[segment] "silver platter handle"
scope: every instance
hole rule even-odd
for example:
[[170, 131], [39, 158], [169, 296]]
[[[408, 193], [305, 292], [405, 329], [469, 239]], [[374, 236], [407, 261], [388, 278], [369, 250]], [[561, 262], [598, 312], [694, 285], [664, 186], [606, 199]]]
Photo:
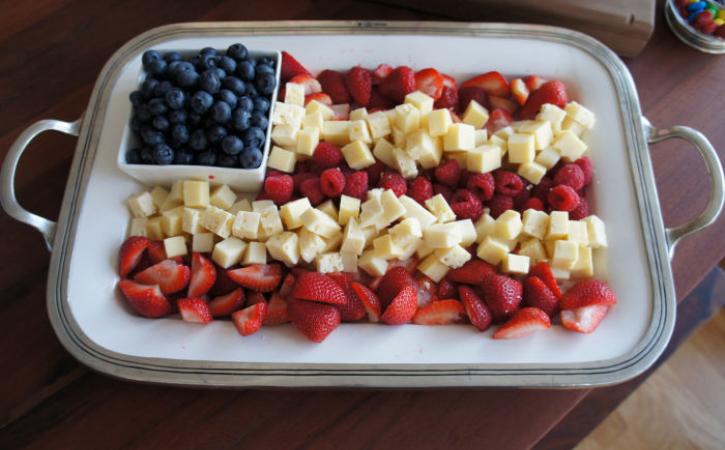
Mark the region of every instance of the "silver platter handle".
[[81, 119], [74, 122], [66, 122], [58, 120], [43, 120], [36, 122], [24, 130], [12, 144], [6, 156], [0, 171], [0, 202], [3, 208], [10, 216], [39, 230], [43, 236], [48, 249], [52, 251], [52, 245], [55, 233], [56, 223], [50, 220], [30, 212], [23, 208], [18, 202], [16, 198], [14, 184], [17, 166], [22, 155], [32, 140], [42, 132], [52, 130], [78, 137]]
[[701, 154], [706, 164], [711, 181], [711, 187], [709, 203], [703, 212], [696, 218], [690, 222], [673, 228], [666, 228], [666, 234], [668, 245], [669, 258], [672, 259], [675, 247], [679, 240], [686, 236], [701, 230], [715, 222], [722, 210], [725, 197], [725, 179], [722, 166], [715, 149], [706, 137], [695, 129], [685, 126], [674, 126], [670, 128], [660, 129], [654, 127], [646, 118], [642, 116], [642, 121], [647, 138], [650, 144], [673, 138], [681, 138], [692, 144]]

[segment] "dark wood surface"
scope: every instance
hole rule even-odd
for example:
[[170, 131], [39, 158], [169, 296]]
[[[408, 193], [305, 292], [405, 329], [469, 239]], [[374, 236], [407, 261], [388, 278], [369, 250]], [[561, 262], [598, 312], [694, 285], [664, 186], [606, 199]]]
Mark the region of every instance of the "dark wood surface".
[[[0, 249], [0, 313], [4, 326], [0, 347], [0, 367], [4, 368], [0, 399], [0, 448], [195, 448], [409, 448], [527, 448], [539, 443], [563, 448], [577, 441], [597, 423], [573, 420], [589, 412], [606, 412], [609, 406], [589, 399], [605, 398], [618, 387], [590, 390], [549, 391], [545, 390], [310, 391], [197, 390], [133, 384], [98, 375], [79, 365], [62, 349], [49, 324], [45, 310], [45, 288], [49, 256], [38, 233], [1, 214], [2, 236], [11, 236]], [[157, 2], [143, 1], [39, 0], [24, 2], [1, 1], [0, 23], [0, 151], [4, 154], [14, 138], [30, 123], [41, 118], [75, 119], [84, 111], [94, 80], [104, 63], [118, 47], [136, 34], [158, 25], [182, 21], [215, 20], [336, 19], [438, 20], [447, 18], [375, 3], [342, 0], [338, 2], [270, 0], [256, 4], [226, 0]], [[725, 59], [701, 54], [681, 44], [666, 28], [659, 7], [654, 38], [638, 58], [626, 61], [637, 83], [644, 113], [656, 126], [691, 125], [705, 133], [717, 148], [725, 149], [725, 129], [721, 126], [725, 100], [721, 86], [725, 73]], [[675, 226], [695, 216], [705, 206], [708, 183], [705, 169], [697, 153], [685, 143], [671, 141], [652, 148], [665, 223]], [[75, 143], [71, 138], [47, 134], [37, 139], [20, 164], [17, 183], [18, 197], [27, 208], [48, 217], [56, 218]], [[685, 299], [725, 255], [725, 220], [721, 219], [712, 227], [680, 243], [673, 265], [679, 300]], [[686, 315], [677, 319], [680, 327], [700, 320]], [[684, 304], [700, 301], [694, 293]]]

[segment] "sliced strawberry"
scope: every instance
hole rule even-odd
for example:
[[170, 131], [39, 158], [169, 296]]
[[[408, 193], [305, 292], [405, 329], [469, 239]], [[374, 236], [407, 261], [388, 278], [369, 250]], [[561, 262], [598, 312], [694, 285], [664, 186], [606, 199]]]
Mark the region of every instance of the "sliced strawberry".
[[444, 87], [448, 87], [453, 89], [457, 89], [457, 84], [456, 80], [452, 77], [446, 74], [441, 74], [443, 78], [443, 85]]
[[191, 270], [191, 280], [189, 284], [189, 288], [187, 294], [190, 297], [199, 297], [206, 294], [215, 284], [217, 277], [217, 273], [213, 263], [208, 259], [197, 252], [192, 253]]
[[564, 293], [561, 299], [561, 309], [566, 310], [579, 308], [594, 305], [614, 306], [617, 302], [616, 296], [607, 283], [600, 280], [592, 279], [586, 279], [578, 282]]
[[326, 105], [330, 107], [333, 103], [331, 97], [325, 93], [321, 92], [319, 93], [311, 94], [305, 96], [305, 102], [304, 100], [305, 107], [310, 102], [314, 100]]
[[245, 300], [244, 290], [238, 286], [237, 288], [227, 294], [213, 298], [209, 303], [209, 308], [213, 317], [218, 317], [230, 315], [230, 314], [244, 306]]
[[522, 78], [529, 92], [532, 92], [540, 88], [541, 86], [546, 80], [536, 75], [529, 75]]
[[510, 91], [508, 82], [502, 74], [496, 71], [491, 71], [465, 81], [461, 86], [462, 88], [474, 86], [483, 89], [487, 94], [504, 97], [509, 95]]
[[415, 73], [414, 79], [415, 77], [416, 90], [420, 91], [426, 94], [436, 100], [440, 98], [444, 85], [444, 78], [435, 68], [425, 68]]
[[407, 323], [411, 321], [416, 312], [417, 306], [417, 294], [414, 287], [410, 286], [406, 286], [393, 298], [391, 302], [382, 314], [381, 319], [384, 323], [391, 325], [397, 325]]
[[240, 335], [247, 336], [256, 333], [261, 327], [266, 314], [267, 306], [265, 303], [257, 303], [235, 312], [232, 315], [232, 320]]
[[489, 134], [490, 135], [503, 128], [507, 127], [513, 123], [513, 119], [511, 115], [508, 111], [501, 109], [494, 109], [490, 115], [489, 119], [486, 124], [486, 127]]
[[458, 89], [458, 93], [459, 103], [458, 102], [459, 111], [464, 112], [468, 106], [471, 101], [474, 100], [482, 106], [487, 107], [489, 106], [488, 97], [487, 93], [480, 87], [472, 86], [467, 87], [462, 87]]
[[124, 241], [119, 250], [119, 276], [124, 277], [131, 273], [141, 260], [145, 250], [149, 247], [150, 242], [146, 237], [138, 236], [131, 236]]
[[162, 241], [150, 241], [147, 250], [147, 254], [148, 258], [152, 263], [152, 265], [160, 262], [167, 259], [164, 245]]
[[399, 104], [403, 102], [406, 95], [416, 90], [415, 73], [410, 67], [404, 66], [400, 66], [395, 68], [387, 78], [380, 83], [379, 87], [379, 91], [382, 95]]
[[319, 81], [313, 77], [309, 74], [298, 74], [291, 78], [288, 82], [301, 85], [305, 88], [305, 95], [310, 95], [320, 93], [322, 92], [322, 87]]
[[412, 319], [413, 323], [421, 325], [442, 325], [462, 322], [465, 316], [465, 311], [463, 305], [459, 301], [451, 299], [432, 301], [426, 306], [419, 308]]
[[[428, 277], [420, 273], [415, 279], [415, 283], [417, 287], [418, 308], [420, 308], [425, 306], [434, 301], [438, 300], [436, 283]], [[415, 268], [411, 269], [415, 271]]]
[[512, 115], [520, 108], [515, 102], [503, 97], [489, 96], [488, 100], [491, 108], [494, 109], [501, 109], [506, 111]]
[[524, 293], [524, 297], [523, 304], [526, 306], [539, 308], [552, 318], [555, 315], [559, 308], [559, 300], [556, 296], [542, 280], [536, 276], [529, 276], [523, 281]]
[[560, 81], [556, 80], [544, 82], [539, 89], [532, 91], [526, 103], [522, 109], [520, 115], [523, 120], [533, 119], [539, 111], [543, 104], [551, 103], [563, 109], [568, 101], [568, 97], [565, 84]]
[[336, 305], [343, 305], [347, 303], [347, 297], [345, 291], [339, 286], [337, 282], [330, 277], [322, 273], [314, 272], [309, 272], [299, 276], [292, 293], [295, 298], [303, 300], [314, 301]]
[[279, 285], [281, 281], [283, 272], [280, 264], [258, 264], [236, 269], [227, 270], [227, 275], [235, 282], [245, 288], [261, 292], [270, 292], [276, 289]]
[[340, 325], [341, 321], [340, 313], [336, 307], [332, 305], [313, 302], [295, 299], [288, 301], [288, 310], [289, 316], [294, 326], [311, 341], [320, 343], [333, 331]]
[[333, 116], [331, 120], [349, 120], [349, 115], [351, 108], [350, 104], [344, 103], [346, 104], [334, 104], [329, 107], [333, 112]]
[[159, 285], [163, 294], [169, 294], [178, 292], [185, 288], [189, 282], [190, 276], [190, 271], [187, 266], [179, 264], [173, 260], [167, 259], [148, 268], [138, 273], [134, 276], [134, 280], [140, 283], [151, 285]]
[[282, 51], [281, 72], [281, 78], [283, 82], [285, 82], [290, 79], [299, 74], [309, 74], [310, 72], [300, 63], [291, 55], [285, 51]]
[[376, 69], [372, 71], [372, 85], [378, 85], [393, 72], [393, 67], [387, 64], [380, 64]]
[[501, 321], [506, 319], [514, 313], [519, 307], [522, 300], [523, 290], [521, 283], [514, 279], [504, 275], [498, 275], [495, 274], [488, 276], [482, 286], [483, 296], [496, 321]]
[[296, 278], [294, 274], [290, 273], [285, 276], [285, 277], [279, 289], [279, 294], [282, 298], [286, 300], [291, 294], [295, 284]]
[[475, 285], [481, 285], [488, 276], [495, 273], [494, 267], [482, 260], [474, 258], [470, 260], [460, 267], [455, 269], [449, 270], [446, 276], [447, 279], [454, 282]]
[[271, 326], [283, 324], [289, 322], [287, 301], [279, 293], [273, 293], [267, 305], [266, 314], [263, 320], [263, 325], [267, 326]]
[[344, 322], [353, 322], [358, 321], [364, 318], [366, 314], [365, 308], [356, 295], [353, 294], [351, 287], [351, 275], [346, 273], [339, 273], [339, 272], [326, 274], [331, 278], [342, 288], [345, 293], [347, 303], [337, 306], [341, 314], [341, 320]]
[[541, 279], [557, 298], [561, 298], [561, 291], [556, 280], [549, 264], [543, 261], [536, 264], [530, 268], [529, 275], [537, 277]]
[[524, 105], [529, 95], [529, 90], [524, 81], [520, 77], [512, 80], [510, 84], [512, 96], [520, 106]]
[[481, 331], [485, 331], [492, 323], [492, 315], [488, 307], [475, 292], [474, 290], [467, 286], [460, 286], [458, 289], [459, 296], [464, 306], [467, 316], [472, 324]]
[[459, 100], [458, 94], [458, 90], [454, 87], [444, 86], [442, 89], [441, 96], [437, 99], [433, 106], [437, 109], [454, 109], [458, 108]]
[[324, 70], [318, 75], [317, 79], [321, 85], [323, 92], [329, 95], [333, 102], [333, 104], [342, 104], [351, 102], [351, 98], [346, 86], [343, 74], [339, 72], [331, 70]]
[[247, 299], [247, 305], [251, 305], [259, 303], [267, 303], [267, 301], [265, 297], [261, 292], [255, 291], [248, 291], [246, 295]]
[[566, 310], [561, 311], [560, 317], [563, 327], [571, 331], [582, 333], [591, 333], [597, 328], [609, 310], [608, 306], [600, 304], [593, 304], [595, 305], [586, 306], [574, 309]]
[[347, 73], [345, 79], [347, 88], [352, 97], [355, 102], [362, 106], [366, 106], [369, 104], [372, 90], [372, 76], [370, 71], [359, 66], [355, 66]]
[[380, 320], [381, 310], [381, 304], [379, 299], [373, 291], [360, 283], [356, 282], [351, 282], [351, 289], [354, 294], [362, 304], [366, 312], [370, 322], [377, 322]]
[[157, 318], [169, 314], [172, 310], [171, 304], [161, 291], [160, 287], [157, 284], [152, 286], [139, 283], [126, 279], [119, 281], [118, 286], [124, 297], [132, 308], [141, 316], [152, 318]]
[[413, 278], [409, 272], [403, 267], [398, 266], [390, 268], [382, 278], [377, 288], [377, 294], [381, 302], [383, 309], [387, 307], [393, 299], [403, 288], [408, 287], [415, 288], [415, 283]]
[[205, 300], [201, 298], [182, 298], [177, 301], [177, 306], [183, 321], [204, 324], [211, 322], [213, 320], [211, 311], [209, 306]]
[[456, 285], [451, 281], [445, 278], [438, 283], [437, 297], [440, 299], [447, 299], [458, 298], [458, 290]]
[[[208, 294], [212, 296], [218, 296], [226, 294], [236, 289], [239, 285], [230, 279], [225, 269], [215, 264], [216, 280], [213, 286], [209, 291]], [[192, 257], [193, 260], [193, 254]]]
[[416, 255], [414, 255], [409, 258], [403, 261], [396, 259], [390, 261], [388, 266], [388, 270], [394, 267], [402, 267], [412, 274], [416, 271], [419, 261]]
[[547, 329], [551, 326], [549, 316], [544, 312], [538, 308], [526, 307], [515, 312], [512, 317], [493, 334], [493, 339], [512, 339], [524, 337], [536, 331]]
[[395, 105], [393, 101], [385, 97], [381, 94], [377, 88], [373, 88], [371, 94], [371, 98], [368, 106], [368, 110], [373, 113], [375, 109], [381, 110], [387, 110], [393, 108]]

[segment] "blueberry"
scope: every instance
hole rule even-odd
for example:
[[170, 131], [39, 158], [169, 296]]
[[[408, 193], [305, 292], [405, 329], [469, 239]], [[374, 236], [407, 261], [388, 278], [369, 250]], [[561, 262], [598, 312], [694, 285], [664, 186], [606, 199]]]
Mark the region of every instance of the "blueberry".
[[273, 68], [275, 67], [275, 61], [273, 58], [269, 57], [261, 57], [257, 62], [257, 64], [262, 64], [267, 65]]
[[247, 59], [248, 55], [248, 50], [243, 44], [239, 43], [235, 43], [229, 47], [226, 52], [227, 56], [231, 57], [238, 61]]
[[175, 70], [177, 73], [186, 72], [196, 72], [196, 69], [192, 63], [188, 61], [180, 61]]
[[185, 125], [179, 124], [172, 126], [170, 134], [172, 142], [179, 144], [185, 144], [189, 141], [190, 137], [188, 128]]
[[194, 113], [190, 113], [187, 120], [190, 125], [195, 126], [199, 125], [200, 124], [202, 120], [202, 116], [198, 114]]
[[253, 99], [254, 103], [254, 110], [262, 113], [266, 113], [269, 111], [270, 107], [270, 102], [267, 98], [261, 97], [257, 97]]
[[233, 74], [237, 66], [236, 61], [232, 58], [228, 56], [221, 56], [217, 64], [218, 68], [220, 68], [230, 75]]
[[231, 108], [226, 102], [218, 101], [214, 103], [211, 111], [212, 117], [215, 122], [222, 124], [229, 122], [231, 115]]
[[203, 56], [216, 56], [217, 54], [217, 50], [211, 47], [205, 47], [200, 50], [199, 54]]
[[137, 115], [133, 115], [130, 121], [130, 126], [133, 131], [137, 133], [139, 133], [142, 128], [143, 124], [143, 123]]
[[154, 89], [154, 96], [159, 97], [163, 97], [166, 93], [172, 89], [173, 89], [173, 84], [170, 82], [166, 80], [159, 82]]
[[149, 63], [146, 67], [146, 70], [150, 73], [156, 75], [161, 75], [166, 71], [167, 63], [163, 59], [159, 59]]
[[236, 70], [235, 72], [242, 80], [246, 81], [250, 81], [254, 80], [256, 72], [255, 67], [250, 60], [246, 60], [248, 61], [243, 61], [237, 64]]
[[178, 72], [178, 67], [181, 65], [182, 61], [178, 60], [177, 61], [173, 61], [168, 63], [167, 68], [165, 74], [167, 78], [171, 79], [175, 79], [176, 75]]
[[181, 70], [181, 65], [176, 73], [176, 84], [181, 87], [191, 87], [195, 85], [199, 77], [198, 73], [194, 70]]
[[161, 165], [167, 165], [172, 163], [174, 159], [174, 151], [168, 145], [164, 144], [158, 144], [153, 147], [152, 152], [153, 159], [156, 164]]
[[263, 130], [257, 127], [250, 127], [244, 132], [243, 139], [244, 144], [245, 148], [259, 148], [263, 147], [265, 140], [265, 134]]
[[164, 94], [164, 99], [168, 107], [173, 110], [180, 110], [184, 106], [185, 96], [184, 92], [178, 88], [172, 88]]
[[238, 108], [247, 111], [251, 112], [255, 108], [254, 104], [255, 105], [254, 101], [251, 97], [247, 96], [244, 96], [239, 98], [238, 104]]
[[145, 96], [143, 92], [138, 90], [134, 91], [129, 94], [129, 99], [131, 103], [134, 107], [140, 106], [143, 102], [145, 100]]
[[207, 129], [206, 134], [207, 139], [210, 143], [215, 144], [219, 144], [227, 135], [228, 133], [225, 127], [219, 125], [215, 125]]
[[237, 97], [234, 93], [227, 89], [221, 89], [216, 96], [219, 100], [224, 102], [228, 104], [232, 109], [236, 107], [238, 102]]
[[254, 82], [250, 81], [245, 83], [245, 90], [247, 95], [253, 98], [259, 96], [258, 91], [256, 87], [255, 86]]
[[212, 94], [214, 94], [218, 92], [221, 86], [221, 82], [216, 72], [211, 70], [206, 70], [208, 71], [203, 72], [199, 80], [199, 84], [200, 88]]
[[221, 148], [223, 152], [229, 155], [238, 155], [244, 149], [244, 145], [241, 139], [233, 135], [229, 135], [224, 138], [221, 143]]
[[200, 55], [196, 55], [192, 57], [191, 57], [189, 61], [197, 69], [203, 70], [202, 67], [202, 56]]
[[265, 74], [260, 76], [258, 75], [256, 83], [258, 92], [264, 95], [270, 95], [273, 93], [276, 86], [276, 80], [274, 75], [269, 74]]
[[169, 111], [168, 117], [170, 124], [184, 124], [187, 120], [187, 114], [185, 110], [181, 109], [177, 110]]
[[263, 75], [267, 74], [272, 75], [274, 76], [275, 72], [274, 68], [267, 64], [263, 64], [261, 63], [256, 66], [256, 78], [258, 79]]
[[157, 61], [162, 60], [162, 56], [158, 51], [154, 50], [149, 50], [144, 52], [142, 56], [142, 62], [143, 66], [147, 69], [153, 62]]
[[129, 150], [126, 154], [126, 162], [129, 164], [138, 164], [142, 162], [141, 157], [141, 150], [138, 148], [134, 148]]
[[145, 144], [150, 145], [148, 146], [153, 146], [164, 143], [164, 137], [162, 133], [153, 129], [146, 129], [141, 131], [141, 137]]
[[212, 166], [216, 164], [216, 158], [217, 160], [216, 152], [212, 150], [208, 150], [200, 153], [196, 153], [195, 160], [197, 164], [202, 165]]
[[180, 149], [175, 152], [173, 163], [179, 165], [189, 165], [193, 163], [194, 159], [194, 154], [187, 149]]
[[190, 101], [190, 105], [192, 110], [198, 114], [202, 114], [208, 110], [212, 106], [213, 102], [213, 97], [207, 92], [202, 90], [194, 93]]
[[141, 149], [140, 156], [142, 163], [147, 164], [154, 164], [152, 148], [147, 146]]
[[249, 148], [240, 155], [240, 160], [242, 167], [249, 169], [257, 168], [261, 165], [263, 157], [261, 150], [258, 148]]
[[190, 135], [189, 140], [189, 145], [193, 150], [198, 151], [202, 151], [206, 149], [208, 144], [206, 136], [203, 129], [197, 129]]
[[202, 127], [206, 129], [208, 129], [217, 125], [217, 121], [216, 123], [213, 118], [208, 114], [207, 114], [202, 121]]
[[268, 126], [268, 120], [266, 114], [255, 110], [251, 117], [251, 122], [250, 122], [252, 126], [257, 127], [263, 130], [266, 130]]
[[154, 115], [158, 115], [165, 114], [168, 110], [166, 104], [162, 98], [152, 98], [148, 103], [148, 107], [150, 112]]
[[231, 124], [236, 130], [240, 131], [244, 131], [250, 127], [251, 113], [248, 111], [238, 108], [232, 113]]
[[141, 86], [141, 90], [147, 98], [151, 98], [154, 94], [154, 91], [159, 82], [159, 81], [153, 78], [148, 78], [144, 80]]
[[156, 129], [160, 131], [164, 131], [168, 129], [170, 125], [169, 121], [166, 117], [162, 115], [159, 115], [154, 117], [152, 121], [152, 126]]
[[182, 57], [180, 53], [176, 51], [172, 51], [164, 54], [164, 60], [168, 63], [170, 63], [182, 60]]
[[142, 105], [135, 109], [135, 116], [142, 122], [147, 122], [151, 120], [153, 116], [148, 105]]
[[236, 167], [239, 163], [239, 157], [222, 153], [217, 156], [217, 165], [223, 167]]
[[231, 91], [237, 95], [243, 95], [245, 92], [245, 84], [238, 78], [229, 76], [222, 79], [222, 85], [227, 89]]
[[200, 57], [199, 68], [202, 70], [206, 70], [211, 69], [216, 67], [217, 63], [218, 57], [211, 55], [203, 55]]

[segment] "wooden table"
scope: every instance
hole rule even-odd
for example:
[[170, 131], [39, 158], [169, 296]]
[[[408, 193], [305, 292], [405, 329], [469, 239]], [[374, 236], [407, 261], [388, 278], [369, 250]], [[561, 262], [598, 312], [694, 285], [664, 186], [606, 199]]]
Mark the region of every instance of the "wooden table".
[[[633, 385], [593, 390], [428, 390], [424, 391], [328, 390], [198, 390], [132, 384], [91, 373], [63, 351], [49, 324], [44, 306], [48, 255], [39, 233], [2, 215], [0, 221], [4, 244], [0, 250], [0, 312], [4, 330], [0, 348], [3, 382], [0, 391], [0, 448], [118, 448], [122, 447], [229, 448], [303, 447], [308, 448], [485, 448], [568, 447], [580, 440]], [[430, 20], [443, 18], [405, 9], [349, 0], [333, 2], [268, 0], [255, 5], [236, 1], [177, 1], [172, 7], [145, 0], [118, 2], [54, 0], [36, 0], [32, 2], [3, 2], [0, 22], [0, 148], [3, 152], [26, 125], [41, 118], [75, 119], [84, 111], [94, 80], [106, 60], [123, 42], [151, 27], [172, 22], [205, 20], [346, 19]], [[660, 6], [656, 32], [643, 54], [627, 63], [636, 80], [645, 114], [655, 125], [689, 124], [704, 132], [718, 148], [725, 149], [723, 80], [725, 76], [725, 59], [699, 53], [678, 42], [663, 23]], [[692, 298], [681, 304], [678, 337], [708, 314], [712, 288], [722, 292], [722, 272], [712, 271], [725, 254], [725, 219], [680, 244], [673, 264], [679, 299]], [[653, 157], [666, 224], [675, 225], [695, 216], [705, 206], [708, 183], [704, 166], [696, 152], [683, 143], [672, 141], [655, 146]], [[49, 134], [40, 137], [22, 160], [17, 185], [19, 199], [28, 209], [56, 218], [75, 142], [72, 138]], [[706, 284], [692, 292], [709, 272]]]

